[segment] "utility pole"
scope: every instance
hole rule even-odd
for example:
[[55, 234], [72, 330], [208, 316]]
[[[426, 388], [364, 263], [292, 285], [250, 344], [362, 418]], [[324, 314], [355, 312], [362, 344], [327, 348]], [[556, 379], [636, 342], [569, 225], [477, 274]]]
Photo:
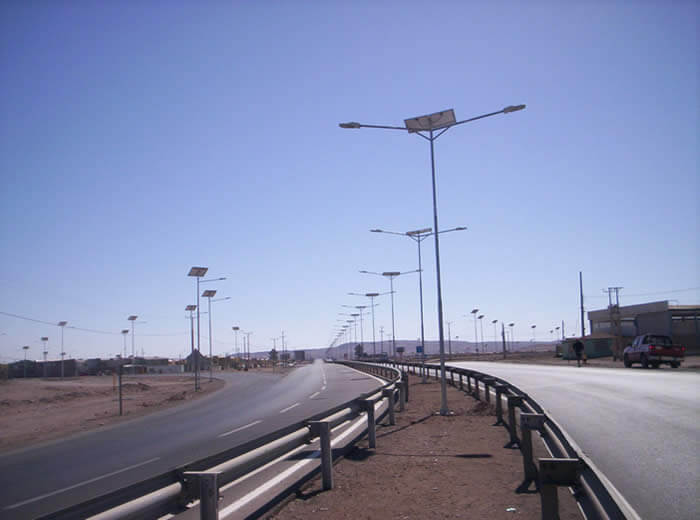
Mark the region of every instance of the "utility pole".
[[[624, 287], [608, 287], [606, 291], [604, 288], [603, 292], [607, 292], [609, 300], [609, 308], [610, 330], [614, 337], [614, 345], [613, 360], [621, 359], [621, 317], [619, 303], [619, 292]], [[615, 304], [612, 303], [612, 293], [615, 292]]]
[[581, 336], [585, 338], [585, 331], [584, 308], [584, 301], [583, 292], [582, 277], [582, 273], [580, 270], [579, 274], [580, 296], [580, 310], [581, 332]]

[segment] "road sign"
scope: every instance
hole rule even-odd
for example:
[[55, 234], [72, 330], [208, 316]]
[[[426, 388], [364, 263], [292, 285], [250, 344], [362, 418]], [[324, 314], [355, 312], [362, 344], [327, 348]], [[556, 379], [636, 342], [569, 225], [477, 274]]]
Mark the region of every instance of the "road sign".
[[423, 353], [423, 346], [422, 346], [418, 345], [420, 346], [416, 346], [416, 353]]

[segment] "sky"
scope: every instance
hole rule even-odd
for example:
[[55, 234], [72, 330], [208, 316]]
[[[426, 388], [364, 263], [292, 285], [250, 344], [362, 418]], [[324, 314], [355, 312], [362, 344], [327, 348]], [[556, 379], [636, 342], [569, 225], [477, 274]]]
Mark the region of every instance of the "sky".
[[[200, 286], [218, 291], [211, 312], [214, 354], [229, 353], [237, 348], [233, 325], [250, 332], [251, 350], [269, 350], [283, 333], [288, 350], [329, 346], [353, 305], [368, 305], [368, 299], [346, 293], [389, 292], [388, 279], [358, 271], [412, 271], [418, 268], [417, 244], [405, 237], [368, 232], [374, 228], [401, 232], [434, 226], [429, 142], [400, 130], [339, 129], [340, 122], [401, 126], [404, 119], [454, 108], [458, 121], [522, 103], [528, 108], [451, 128], [435, 142], [439, 229], [469, 228], [440, 236], [440, 262], [444, 311], [453, 339], [474, 340], [471, 310], [478, 307], [487, 323], [514, 323], [515, 340], [544, 339], [563, 321], [567, 336], [579, 330], [579, 275], [582, 271], [586, 311], [607, 307], [606, 287], [621, 286], [621, 305], [669, 299], [676, 304], [700, 304], [698, 128], [698, 3], [694, 1], [425, 1], [107, 2], [4, 1], [0, 6], [0, 243], [0, 363], [24, 358], [42, 358], [42, 336], [48, 336], [49, 359], [59, 357], [62, 334], [56, 322], [66, 320], [63, 349], [71, 357], [110, 357], [122, 351], [128, 315], [136, 315], [134, 346], [148, 356], [184, 357], [190, 350], [190, 322], [184, 306], [196, 302], [195, 281], [187, 275], [192, 266], [208, 266], [207, 278], [227, 278]], [[394, 279], [396, 338], [409, 340], [419, 337], [418, 277], [414, 272]], [[422, 244], [426, 340], [438, 338], [434, 239]], [[375, 336], [391, 332], [391, 300], [387, 294], [376, 298]], [[208, 313], [201, 315], [201, 349], [208, 351]], [[365, 341], [373, 335], [370, 315], [363, 320]]]

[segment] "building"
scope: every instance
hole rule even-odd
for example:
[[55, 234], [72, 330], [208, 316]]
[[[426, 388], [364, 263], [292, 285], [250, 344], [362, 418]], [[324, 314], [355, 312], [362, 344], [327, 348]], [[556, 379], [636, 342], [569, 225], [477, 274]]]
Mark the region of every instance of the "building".
[[674, 343], [686, 347], [686, 354], [700, 354], [700, 320], [700, 305], [670, 305], [668, 300], [642, 304], [625, 306], [612, 305], [607, 308], [588, 312], [591, 334], [608, 334], [619, 338], [616, 348], [623, 349], [636, 336], [648, 333], [660, 334], [670, 336]]

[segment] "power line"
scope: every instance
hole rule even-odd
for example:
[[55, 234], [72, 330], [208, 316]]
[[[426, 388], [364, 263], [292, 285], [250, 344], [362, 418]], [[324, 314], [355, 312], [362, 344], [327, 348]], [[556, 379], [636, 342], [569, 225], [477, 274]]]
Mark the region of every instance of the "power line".
[[[54, 326], [57, 326], [57, 322], [50, 322], [16, 314], [0, 311], [0, 315], [3, 315], [27, 321], [43, 324]], [[102, 330], [85, 328], [68, 325], [64, 328], [80, 331], [99, 334], [112, 335], [121, 335], [121, 332], [108, 331]], [[159, 336], [179, 336], [187, 334], [189, 332], [181, 332], [177, 333], [148, 334], [144, 333], [138, 336], [156, 337]]]
[[[647, 293], [627, 294], [626, 297], [635, 297], [650, 296], [677, 293], [697, 291], [700, 290], [700, 287], [690, 287], [692, 288], [676, 289], [668, 290], [651, 292]], [[593, 294], [592, 295], [586, 294], [585, 295], [586, 298], [607, 298], [607, 292], [605, 295]]]

